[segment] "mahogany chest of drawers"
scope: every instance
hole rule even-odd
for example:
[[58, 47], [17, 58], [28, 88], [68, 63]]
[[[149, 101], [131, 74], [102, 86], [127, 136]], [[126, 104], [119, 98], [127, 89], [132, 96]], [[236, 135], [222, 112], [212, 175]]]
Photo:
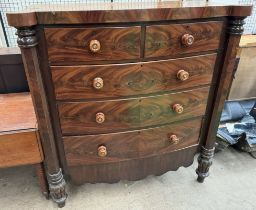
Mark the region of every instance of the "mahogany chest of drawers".
[[213, 157], [216, 132], [221, 111], [232, 80], [237, 47], [243, 30], [244, 18], [250, 14], [251, 6], [219, 6], [192, 2], [191, 5], [179, 2], [129, 4], [112, 3], [81, 5], [72, 5], [72, 9], [55, 6], [35, 8], [26, 12], [8, 14], [9, 24], [17, 28], [18, 44], [21, 49], [31, 92], [36, 110], [45, 156], [45, 161], [52, 198], [62, 207], [65, 202], [66, 196], [63, 172], [76, 184], [102, 182], [112, 183], [122, 179], [137, 180], [151, 174], [160, 175], [170, 170], [176, 170], [181, 166], [191, 166], [195, 154], [201, 150], [198, 160], [199, 164], [197, 171], [199, 182], [203, 182], [208, 173]]

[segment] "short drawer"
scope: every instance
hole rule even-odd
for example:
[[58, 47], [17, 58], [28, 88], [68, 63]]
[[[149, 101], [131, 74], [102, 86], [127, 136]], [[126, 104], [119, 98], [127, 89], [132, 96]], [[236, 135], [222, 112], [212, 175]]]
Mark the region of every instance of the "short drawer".
[[145, 53], [145, 57], [157, 57], [176, 56], [181, 54], [190, 53], [201, 52], [206, 51], [215, 50], [219, 48], [220, 38], [223, 26], [223, 21], [213, 21], [215, 22], [195, 23], [174, 24], [162, 25], [157, 25], [147, 26], [146, 29]]
[[162, 61], [147, 62], [135, 64], [95, 65], [71, 66], [55, 66], [51, 67], [52, 71], [52, 76], [55, 89], [56, 98], [59, 100], [68, 99], [91, 99], [110, 98], [130, 96], [134, 96], [144, 94], [148, 94], [190, 88], [202, 85], [207, 85], [211, 83], [212, 75], [216, 58], [216, 54], [211, 54], [209, 55], [192, 57], [188, 58]]
[[79, 134], [93, 134], [114, 132], [147, 127], [165, 124], [198, 116], [204, 115], [208, 96], [209, 87], [200, 88], [200, 89], [172, 94], [167, 94], [148, 97], [118, 100], [97, 101], [79, 102], [68, 102], [58, 103], [59, 114], [62, 132], [64, 134], [76, 135]]
[[63, 137], [66, 157], [68, 166], [87, 165], [108, 162], [115, 162], [132, 159], [158, 155], [167, 153], [194, 145], [198, 144], [198, 142], [201, 124], [201, 117], [196, 119], [191, 120], [181, 123], [176, 123], [169, 125], [155, 128], [128, 132], [94, 135], [78, 136]]
[[115, 28], [46, 28], [45, 33], [48, 51], [49, 61], [53, 64], [64, 63], [69, 64], [98, 61], [110, 60], [114, 61], [119, 60], [136, 59], [140, 57], [140, 27], [117, 27]]

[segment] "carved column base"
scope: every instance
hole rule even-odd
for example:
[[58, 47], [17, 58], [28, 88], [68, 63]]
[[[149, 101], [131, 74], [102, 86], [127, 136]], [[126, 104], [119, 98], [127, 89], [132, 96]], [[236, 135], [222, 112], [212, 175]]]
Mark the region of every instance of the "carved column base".
[[211, 149], [207, 149], [204, 147], [203, 146], [200, 154], [198, 158], [198, 167], [196, 171], [196, 172], [198, 176], [197, 180], [198, 182], [203, 183], [205, 178], [209, 176], [209, 169], [212, 164], [212, 160], [214, 155], [214, 152], [215, 148]]
[[57, 173], [53, 174], [48, 174], [48, 178], [50, 194], [53, 201], [57, 203], [59, 208], [61, 208], [65, 206], [65, 202], [67, 197], [67, 192], [66, 194], [65, 187], [66, 183], [63, 177], [62, 171], [60, 168], [59, 171]]

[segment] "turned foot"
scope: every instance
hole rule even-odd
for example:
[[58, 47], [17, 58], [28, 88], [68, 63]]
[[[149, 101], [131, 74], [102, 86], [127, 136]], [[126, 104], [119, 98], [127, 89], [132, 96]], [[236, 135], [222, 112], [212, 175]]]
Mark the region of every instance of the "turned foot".
[[214, 149], [216, 148], [211, 149], [207, 149], [203, 147], [202, 148], [201, 152], [198, 158], [198, 167], [196, 171], [196, 172], [198, 176], [197, 180], [199, 183], [203, 183], [205, 178], [209, 176], [209, 169], [212, 164], [212, 160], [214, 155]]
[[57, 203], [59, 208], [61, 208], [65, 206], [65, 202], [67, 197], [67, 194], [65, 190], [65, 186], [66, 184], [64, 179], [63, 176], [61, 169], [56, 173], [54, 174], [48, 174], [48, 178], [50, 193], [51, 197], [53, 200], [53, 201]]

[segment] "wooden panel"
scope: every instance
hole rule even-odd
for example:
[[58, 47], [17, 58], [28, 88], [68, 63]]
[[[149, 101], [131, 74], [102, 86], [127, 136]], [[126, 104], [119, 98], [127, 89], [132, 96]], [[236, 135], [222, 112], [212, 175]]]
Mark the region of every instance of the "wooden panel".
[[8, 132], [1, 132], [0, 135], [0, 167], [6, 167], [22, 165], [39, 163], [43, 161], [43, 156], [40, 150], [40, 145], [37, 138], [36, 131], [37, 130], [23, 130], [25, 131], [12, 132], [6, 133]]
[[[48, 49], [49, 61], [54, 64], [55, 63], [69, 62], [71, 63], [92, 61], [107, 60], [111, 60], [134, 59], [140, 57], [140, 27], [120, 27], [118, 28], [46, 28], [45, 33]], [[91, 40], [98, 40], [100, 43], [100, 50], [94, 53], [90, 51], [89, 44]]]
[[256, 98], [256, 70], [255, 72], [256, 61], [255, 56], [256, 58], [256, 47], [248, 47], [244, 48], [240, 48], [240, 58], [238, 66], [233, 83], [231, 87], [231, 88], [228, 100], [241, 100], [245, 99]]
[[189, 167], [193, 162], [194, 156], [198, 150], [198, 146], [194, 146], [173, 152], [162, 154], [155, 156], [151, 156], [143, 158], [136, 159], [132, 159], [125, 161], [119, 161], [111, 163], [107, 163], [87, 165], [71, 166], [69, 168], [69, 174], [73, 184], [79, 185], [87, 182], [91, 183], [102, 182], [112, 183], [117, 182], [121, 180], [127, 180], [132, 181], [142, 179], [152, 174], [156, 175], [160, 175], [166, 172], [171, 170], [173, 171], [177, 169], [182, 166]]
[[0, 95], [0, 108], [1, 106], [0, 113], [0, 132], [18, 130], [34, 128], [36, 128], [36, 118], [30, 94], [28, 93], [19, 93], [17, 94], [8, 94], [4, 95], [4, 94]]
[[[109, 162], [115, 162], [144, 157], [167, 153], [190, 146], [197, 144], [201, 123], [201, 118], [180, 123], [176, 123], [166, 126], [150, 129], [129, 132], [109, 134], [92, 135], [69, 137], [64, 137], [65, 152], [68, 166], [84, 165], [99, 164]], [[103, 144], [107, 149], [107, 156], [99, 158], [97, 148]], [[179, 142], [176, 144], [172, 144], [168, 136], [175, 134], [179, 138]]]
[[[168, 94], [156, 96], [132, 99], [88, 102], [67, 102], [58, 104], [62, 134], [85, 134], [108, 133], [112, 131], [119, 131], [163, 124], [170, 123], [179, 120], [187, 119], [192, 117], [204, 115], [208, 95], [209, 87], [201, 88], [200, 89], [173, 94]], [[178, 114], [172, 110], [172, 106], [177, 103], [183, 106], [184, 110], [182, 114]], [[105, 121], [100, 124], [96, 122], [96, 114], [100, 112], [104, 113], [105, 117]]]
[[19, 27], [29, 26], [39, 24], [82, 24], [101, 23], [130, 22], [155, 21], [176, 20], [207, 18], [215, 17], [238, 16], [247, 16], [251, 14], [252, 7], [250, 6], [234, 5], [210, 3], [203, 1], [191, 1], [183, 3], [179, 1], [167, 1], [147, 2], [141, 1], [143, 2], [133, 2], [132, 4], [128, 2], [116, 2], [112, 3], [108, 2], [100, 3], [73, 4], [57, 5], [42, 4], [34, 6], [34, 5], [23, 12], [9, 13], [7, 15], [9, 25]]
[[[198, 23], [177, 24], [161, 25], [157, 25], [147, 26], [146, 29], [145, 53], [145, 57], [155, 57], [177, 55], [183, 54], [185, 53], [200, 52], [219, 49], [218, 48], [223, 25], [223, 22], [219, 21], [212, 21], [214, 22]], [[184, 34], [191, 34], [194, 38], [194, 43], [190, 46], [186, 46], [182, 44], [181, 39]]]
[[[105, 98], [140, 95], [173, 90], [177, 90], [210, 84], [214, 67], [216, 57], [216, 53], [210, 55], [193, 57], [189, 58], [163, 61], [149, 62], [134, 64], [99, 65], [77, 66], [73, 66], [69, 67], [65, 66], [55, 66], [51, 67], [53, 80], [55, 88], [56, 98], [60, 100], [63, 99], [88, 99]], [[177, 72], [182, 69], [183, 69], [189, 73], [189, 79], [185, 81], [182, 81], [177, 78]], [[94, 89], [93, 84], [94, 78], [96, 78], [99, 77], [103, 79], [103, 88], [99, 89]]]
[[27, 92], [29, 91], [22, 60], [21, 54], [19, 48], [0, 48], [0, 93], [8, 93], [23, 92]]

